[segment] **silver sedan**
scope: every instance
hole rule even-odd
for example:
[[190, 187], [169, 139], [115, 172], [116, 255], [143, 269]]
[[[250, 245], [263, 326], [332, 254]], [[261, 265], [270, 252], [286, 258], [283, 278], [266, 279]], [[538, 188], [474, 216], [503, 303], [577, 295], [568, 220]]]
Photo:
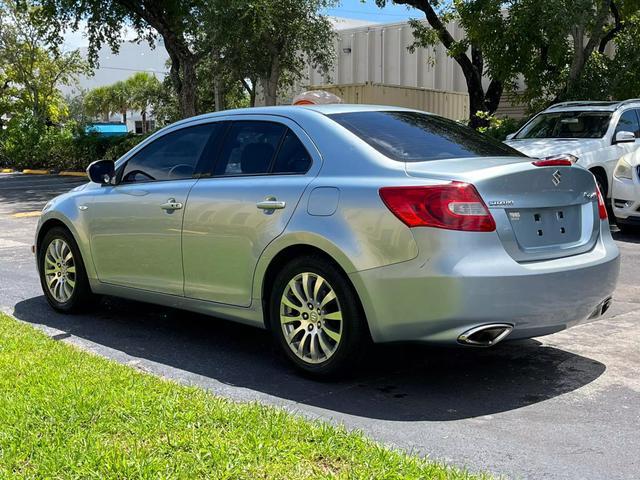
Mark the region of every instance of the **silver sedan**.
[[488, 347], [501, 341], [546, 335], [602, 315], [609, 307], [619, 272], [619, 254], [609, 232], [607, 212], [592, 175], [563, 158], [536, 161], [454, 122], [424, 112], [388, 107], [329, 105], [301, 107], [278, 107], [221, 112], [183, 120], [156, 133], [115, 162], [96, 161], [88, 169], [91, 182], [47, 203], [39, 223], [36, 238], [37, 261], [44, 292], [53, 309], [68, 313], [91, 305], [96, 295], [111, 295], [180, 308], [270, 329], [286, 356], [300, 369], [319, 376], [341, 373], [354, 364], [368, 342], [408, 341]]

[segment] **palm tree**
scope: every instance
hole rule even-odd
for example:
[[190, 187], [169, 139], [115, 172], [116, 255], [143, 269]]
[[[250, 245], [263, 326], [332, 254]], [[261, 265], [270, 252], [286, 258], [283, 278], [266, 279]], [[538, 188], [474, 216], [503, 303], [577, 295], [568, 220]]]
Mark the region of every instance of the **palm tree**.
[[122, 121], [126, 126], [127, 118], [127, 113], [133, 101], [131, 90], [127, 82], [119, 81], [108, 87], [111, 91], [112, 106], [121, 114]]
[[139, 72], [128, 78], [125, 82], [130, 93], [132, 102], [131, 106], [139, 110], [142, 117], [142, 134], [147, 133], [147, 115], [149, 107], [153, 104], [154, 99], [158, 97], [161, 85], [154, 75], [144, 72]]
[[95, 117], [102, 117], [103, 121], [109, 121], [110, 114], [114, 111], [113, 107], [112, 94], [109, 86], [101, 86], [88, 91], [84, 99], [84, 106], [88, 114]]

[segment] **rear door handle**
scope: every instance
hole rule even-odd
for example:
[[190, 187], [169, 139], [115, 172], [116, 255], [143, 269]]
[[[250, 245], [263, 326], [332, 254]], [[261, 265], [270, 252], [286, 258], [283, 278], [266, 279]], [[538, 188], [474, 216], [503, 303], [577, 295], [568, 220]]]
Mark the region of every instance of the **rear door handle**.
[[278, 201], [274, 199], [270, 199], [261, 201], [256, 204], [257, 208], [264, 210], [269, 210], [284, 209], [286, 206], [286, 202], [282, 201]]
[[166, 203], [160, 205], [160, 208], [166, 211], [173, 211], [178, 210], [183, 208], [183, 204], [179, 202], [176, 202], [175, 198], [170, 198]]

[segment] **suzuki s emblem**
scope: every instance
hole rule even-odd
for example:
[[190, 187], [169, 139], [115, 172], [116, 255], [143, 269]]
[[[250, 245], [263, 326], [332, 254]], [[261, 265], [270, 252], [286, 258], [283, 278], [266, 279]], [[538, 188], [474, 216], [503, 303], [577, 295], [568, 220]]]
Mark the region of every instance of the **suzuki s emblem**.
[[556, 170], [552, 175], [552, 181], [555, 187], [556, 185], [556, 187], [561, 183], [562, 177], [562, 176], [559, 170]]

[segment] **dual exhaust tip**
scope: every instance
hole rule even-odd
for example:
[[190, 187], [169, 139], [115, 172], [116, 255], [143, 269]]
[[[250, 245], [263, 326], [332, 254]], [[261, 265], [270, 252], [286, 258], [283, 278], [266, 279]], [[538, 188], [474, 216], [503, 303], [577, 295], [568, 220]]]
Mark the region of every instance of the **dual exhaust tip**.
[[[478, 326], [470, 329], [461, 334], [457, 339], [459, 343], [472, 346], [489, 347], [494, 346], [506, 338], [512, 331], [514, 327], [512, 324], [502, 323], [495, 323]], [[595, 318], [604, 315], [610, 307], [612, 303], [612, 297], [609, 297], [601, 302], [592, 314], [590, 318]]]
[[497, 323], [478, 326], [466, 331], [458, 337], [458, 342], [465, 345], [487, 347], [493, 346], [506, 338], [513, 331], [513, 324]]

